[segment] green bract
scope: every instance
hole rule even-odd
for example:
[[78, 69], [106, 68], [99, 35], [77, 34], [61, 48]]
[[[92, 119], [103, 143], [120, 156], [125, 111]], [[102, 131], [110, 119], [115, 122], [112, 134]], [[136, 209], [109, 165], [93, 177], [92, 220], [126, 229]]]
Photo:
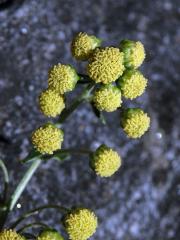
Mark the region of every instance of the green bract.
[[91, 55], [93, 52], [93, 50], [101, 45], [101, 40], [92, 35], [88, 35], [87, 33], [83, 33], [81, 32], [77, 34], [73, 40], [71, 46], [71, 50], [73, 57], [77, 59], [78, 60], [88, 60]]
[[139, 41], [135, 42], [136, 41], [126, 40], [122, 40], [120, 44], [120, 49], [124, 54], [124, 61], [125, 67], [130, 68], [137, 68], [141, 65], [145, 58], [145, 52], [143, 44]]
[[45, 230], [38, 236], [37, 240], [64, 240], [64, 239], [57, 231], [53, 230]]

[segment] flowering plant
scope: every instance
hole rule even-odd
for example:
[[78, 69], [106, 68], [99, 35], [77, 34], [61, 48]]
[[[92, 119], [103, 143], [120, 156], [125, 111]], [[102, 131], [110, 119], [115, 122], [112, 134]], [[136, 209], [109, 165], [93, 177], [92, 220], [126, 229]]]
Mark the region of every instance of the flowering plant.
[[[83, 61], [88, 61], [86, 70], [87, 75], [78, 73], [74, 67], [60, 63], [52, 67], [49, 72], [48, 79], [48, 88], [42, 91], [39, 97], [39, 106], [40, 110], [45, 116], [56, 119], [50, 121], [36, 129], [32, 134], [32, 139], [33, 149], [26, 158], [20, 162], [30, 165], [12, 195], [8, 196], [8, 189], [9, 181], [8, 172], [3, 161], [0, 159], [0, 166], [4, 174], [4, 190], [0, 199], [0, 240], [22, 240], [26, 239], [49, 240], [63, 240], [64, 238], [59, 232], [43, 223], [44, 222], [36, 223], [24, 224], [25, 220], [31, 216], [38, 213], [43, 210], [50, 208], [56, 209], [62, 213], [62, 217], [61, 221], [68, 235], [70, 240], [86, 240], [94, 234], [98, 225], [97, 217], [93, 211], [82, 207], [68, 208], [58, 205], [49, 205], [41, 206], [30, 211], [19, 217], [16, 221], [9, 225], [7, 220], [9, 213], [13, 210], [25, 188], [36, 170], [43, 162], [53, 158], [63, 161], [75, 153], [82, 154], [86, 154], [89, 158], [89, 165], [93, 172], [100, 177], [110, 177], [121, 167], [121, 158], [118, 152], [103, 144], [93, 152], [91, 149], [66, 149], [61, 147], [64, 139], [63, 126], [64, 122], [75, 109], [83, 102], [88, 102], [92, 107], [92, 109], [98, 118], [105, 124], [103, 111], [107, 112], [120, 111], [121, 115], [120, 125], [129, 138], [139, 138], [148, 130], [150, 123], [150, 118], [141, 108], [126, 108], [123, 106], [123, 98], [132, 100], [143, 94], [147, 84], [147, 80], [137, 68], [141, 65], [145, 57], [145, 52], [142, 43], [128, 40], [123, 40], [118, 47], [101, 47], [102, 41], [96, 37], [85, 33], [79, 33], [74, 38], [71, 45], [71, 51], [74, 58]], [[84, 87], [81, 94], [73, 102], [70, 106], [67, 106], [66, 99], [66, 93], [72, 91], [82, 84]], [[40, 228], [38, 236], [36, 236], [27, 230], [36, 226]]]

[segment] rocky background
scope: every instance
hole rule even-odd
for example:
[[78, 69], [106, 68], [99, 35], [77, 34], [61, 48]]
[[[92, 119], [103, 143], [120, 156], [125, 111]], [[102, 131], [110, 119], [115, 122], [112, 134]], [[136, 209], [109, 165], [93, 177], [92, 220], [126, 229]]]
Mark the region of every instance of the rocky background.
[[[131, 0], [39, 0], [0, 0], [0, 156], [6, 163], [10, 171], [11, 185], [11, 191], [22, 176], [27, 167], [17, 162], [26, 155], [31, 148], [31, 144], [29, 140], [32, 131], [47, 120], [38, 110], [37, 97], [41, 90], [47, 87], [47, 73], [50, 66], [59, 62], [73, 64], [82, 70], [82, 65], [73, 60], [70, 53], [70, 41], [76, 32], [83, 31], [96, 35], [104, 40], [104, 44], [118, 44], [120, 40], [124, 38], [137, 39], [143, 42], [147, 50], [147, 57], [142, 69], [149, 82], [147, 92], [133, 103], [127, 102], [128, 106], [142, 106], [151, 116], [152, 122], [150, 131], [139, 140], [131, 140], [126, 137], [119, 126], [119, 113], [106, 114], [108, 122], [107, 126], [102, 125], [92, 112], [90, 106], [84, 104], [70, 117], [64, 126], [65, 136], [64, 147], [88, 147], [94, 149], [104, 142], [118, 150], [122, 157], [123, 164], [119, 172], [109, 179], [101, 179], [95, 176], [88, 166], [88, 161], [85, 157], [77, 156], [62, 164], [52, 161], [42, 164], [38, 171], [30, 183], [19, 203], [22, 208], [16, 210], [9, 219], [9, 223], [17, 216], [28, 209], [49, 203], [58, 203], [69, 207], [73, 205], [83, 205], [95, 210], [100, 220], [99, 228], [92, 240], [106, 239], [111, 240], [159, 240], [180, 239], [180, 177], [180, 94], [180, 82], [178, 74], [180, 47], [180, 10], [178, 0], [135, 1]], [[46, 211], [40, 218], [64, 233], [59, 224], [60, 215], [55, 211]]]

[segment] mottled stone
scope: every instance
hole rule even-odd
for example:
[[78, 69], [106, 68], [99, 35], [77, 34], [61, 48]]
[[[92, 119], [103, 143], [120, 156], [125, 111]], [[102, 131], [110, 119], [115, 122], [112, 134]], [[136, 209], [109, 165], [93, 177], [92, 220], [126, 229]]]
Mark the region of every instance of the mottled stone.
[[[59, 203], [68, 207], [74, 205], [83, 205], [95, 210], [100, 219], [100, 227], [92, 239], [127, 240], [147, 240], [154, 239], [159, 240], [180, 239], [180, 225], [178, 221], [180, 214], [179, 202], [180, 198], [180, 127], [180, 97], [179, 93], [180, 87], [178, 71], [180, 48], [179, 13], [179, 0], [136, 1], [126, 0], [117, 1], [109, 0], [94, 0], [90, 1], [82, 0], [55, 0], [49, 1], [23, 0], [15, 1], [0, 9], [0, 152], [0, 156], [6, 163], [10, 171], [11, 183], [11, 191], [26, 169], [17, 161], [28, 153], [31, 146], [29, 140], [32, 130], [47, 120], [39, 111], [37, 105], [37, 97], [41, 90], [47, 87], [47, 75], [49, 67], [59, 62], [72, 64], [80, 69], [84, 66], [76, 62], [70, 54], [70, 41], [76, 32], [85, 31], [104, 39], [104, 45], [116, 45], [124, 38], [142, 41], [147, 49], [147, 57], [142, 69], [143, 73], [149, 80], [147, 93], [133, 102], [125, 101], [126, 106], [142, 106], [151, 116], [152, 122], [150, 131], [139, 140], [132, 140], [127, 138], [119, 127], [119, 113], [106, 114], [108, 125], [104, 126], [96, 118], [87, 103], [80, 107], [68, 120], [64, 126], [65, 134], [64, 147], [90, 146], [93, 150], [103, 143], [115, 148], [121, 155], [123, 159], [123, 166], [119, 172], [109, 179], [99, 179], [90, 169], [86, 157], [75, 156], [70, 160], [62, 164], [52, 161], [43, 164], [34, 177], [19, 202], [23, 208], [13, 213], [11, 219], [28, 209], [49, 203]], [[52, 210], [41, 215], [50, 225], [59, 228], [60, 215]]]

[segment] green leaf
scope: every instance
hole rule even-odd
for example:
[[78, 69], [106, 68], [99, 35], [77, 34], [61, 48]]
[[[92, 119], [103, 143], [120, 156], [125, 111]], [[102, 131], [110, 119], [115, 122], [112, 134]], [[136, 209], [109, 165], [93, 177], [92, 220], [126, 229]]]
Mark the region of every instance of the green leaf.
[[33, 160], [38, 157], [41, 157], [43, 155], [34, 149], [32, 149], [28, 155], [26, 156], [28, 157], [26, 157], [19, 162], [25, 163], [29, 162]]
[[62, 150], [58, 150], [56, 151], [51, 155], [43, 155], [41, 159], [45, 161], [49, 161], [47, 160], [51, 159], [59, 161], [69, 160], [67, 159], [69, 159], [71, 155], [69, 153], [65, 152]]
[[64, 153], [59, 151], [54, 154], [53, 155], [53, 159], [58, 161], [62, 161], [69, 160], [71, 155], [68, 153]]

